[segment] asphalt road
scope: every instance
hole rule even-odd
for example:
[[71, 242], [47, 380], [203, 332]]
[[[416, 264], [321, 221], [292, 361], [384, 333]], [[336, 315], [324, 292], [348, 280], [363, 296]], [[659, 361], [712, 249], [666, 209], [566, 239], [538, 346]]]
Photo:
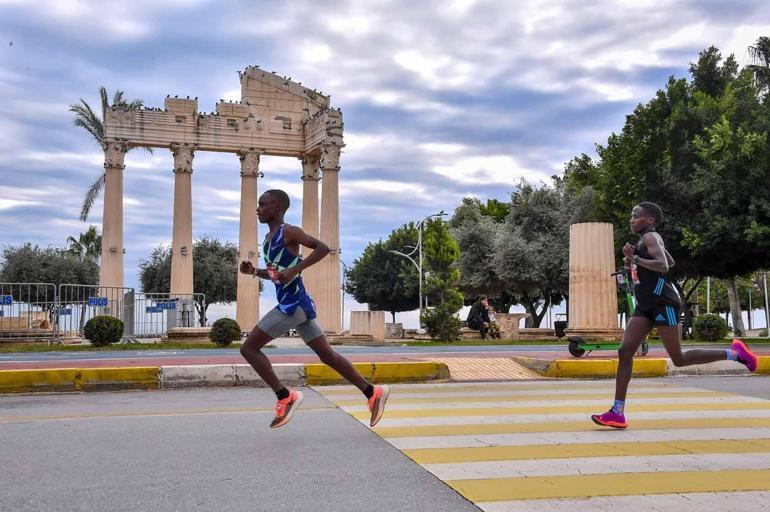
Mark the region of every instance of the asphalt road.
[[[62, 511], [301, 511], [469, 511], [479, 509], [378, 435], [311, 389], [305, 389], [306, 402], [289, 425], [279, 430], [268, 429], [275, 397], [269, 391], [246, 388], [215, 388], [171, 391], [8, 395], [0, 395], [0, 480], [0, 510], [27, 511], [51, 510]], [[770, 377], [689, 377], [683, 378], [635, 380], [631, 387], [661, 384], [728, 392], [770, 399]], [[596, 392], [599, 400], [609, 402], [611, 382], [605, 381], [607, 390]], [[552, 381], [565, 389], [588, 384]]]
[[70, 394], [0, 395], [0, 510], [6, 511], [186, 511], [390, 511], [473, 511], [477, 508], [364, 426], [307, 388], [305, 402], [290, 424], [280, 430], [269, 429], [275, 395], [265, 390], [227, 388], [171, 391]]

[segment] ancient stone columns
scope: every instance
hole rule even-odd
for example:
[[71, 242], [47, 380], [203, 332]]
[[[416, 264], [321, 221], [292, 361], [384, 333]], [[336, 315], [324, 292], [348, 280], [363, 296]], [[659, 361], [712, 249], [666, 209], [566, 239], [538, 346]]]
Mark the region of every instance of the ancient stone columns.
[[317, 300], [320, 304], [318, 317], [321, 326], [324, 330], [337, 332], [342, 331], [341, 312], [340, 266], [339, 215], [339, 202], [338, 183], [340, 146], [333, 144], [327, 144], [322, 147], [321, 166], [323, 170], [320, 230], [320, 239], [330, 247], [331, 253], [318, 264], [319, 287]]
[[171, 149], [174, 159], [174, 196], [171, 271], [170, 294], [193, 294], [193, 264], [191, 183], [194, 148], [188, 144], [172, 144]]
[[569, 325], [565, 334], [595, 340], [619, 340], [623, 333], [618, 324], [618, 311], [615, 278], [611, 275], [615, 270], [613, 226], [607, 223], [581, 223], [570, 226], [569, 280]]
[[105, 176], [103, 212], [102, 243], [99, 284], [104, 287], [123, 287], [124, 279], [123, 252], [124, 245], [123, 238], [123, 181], [124, 159], [127, 148], [123, 143], [111, 142], [106, 145], [105, 152]]
[[[239, 154], [241, 165], [241, 187], [239, 241], [239, 256], [238, 265], [242, 261], [249, 261], [259, 268], [259, 248], [258, 227], [256, 210], [257, 206], [260, 154], [256, 151], [244, 151]], [[256, 324], [259, 318], [259, 279], [255, 277], [238, 272], [237, 287], [236, 319], [243, 332], [250, 332]]]
[[[303, 169], [302, 176], [303, 188], [302, 211], [302, 227], [303, 231], [316, 238], [320, 238], [319, 225], [319, 209], [318, 182], [320, 179], [320, 160], [318, 156], [306, 156], [302, 157], [302, 165]], [[316, 296], [319, 290], [318, 280], [319, 278], [319, 270], [318, 265], [307, 268], [303, 273], [303, 281], [311, 296]], [[306, 248], [302, 248], [302, 255], [304, 259], [311, 251]]]

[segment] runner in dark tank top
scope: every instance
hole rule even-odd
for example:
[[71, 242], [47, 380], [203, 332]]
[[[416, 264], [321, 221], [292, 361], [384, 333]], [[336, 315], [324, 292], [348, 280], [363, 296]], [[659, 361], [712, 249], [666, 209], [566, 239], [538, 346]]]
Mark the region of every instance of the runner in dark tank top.
[[631, 231], [641, 237], [637, 246], [626, 244], [622, 250], [625, 264], [630, 267], [635, 286], [636, 307], [626, 327], [618, 354], [619, 360], [616, 381], [615, 400], [610, 410], [604, 413], [591, 416], [592, 421], [600, 425], [618, 428], [626, 428], [628, 424], [625, 418], [625, 401], [633, 367], [633, 357], [643, 341], [654, 327], [658, 329], [662, 342], [672, 361], [677, 367], [708, 363], [728, 359], [743, 364], [752, 372], [756, 372], [758, 360], [755, 354], [740, 340], [733, 340], [730, 349], [695, 349], [682, 352], [680, 318], [681, 300], [675, 287], [666, 275], [675, 262], [666, 250], [663, 240], [656, 228], [663, 220], [662, 210], [655, 203], [643, 202], [633, 208], [630, 221]]

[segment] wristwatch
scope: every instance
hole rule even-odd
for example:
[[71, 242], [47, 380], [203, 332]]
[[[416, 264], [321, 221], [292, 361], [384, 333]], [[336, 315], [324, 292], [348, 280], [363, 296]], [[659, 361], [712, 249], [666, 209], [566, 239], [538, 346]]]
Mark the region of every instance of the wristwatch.
[[632, 258], [632, 262], [635, 264], [637, 264], [639, 259], [639, 257], [638, 255], [634, 255]]

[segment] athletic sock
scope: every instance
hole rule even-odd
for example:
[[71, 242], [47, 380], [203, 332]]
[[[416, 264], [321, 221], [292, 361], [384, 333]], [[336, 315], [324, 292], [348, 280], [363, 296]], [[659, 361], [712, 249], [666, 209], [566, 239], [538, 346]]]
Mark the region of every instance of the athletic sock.
[[725, 350], [726, 354], [726, 359], [728, 360], [735, 361], [739, 361], [738, 353], [735, 351], [731, 349], [727, 349]]
[[283, 400], [287, 398], [289, 398], [290, 394], [289, 390], [285, 387], [280, 390], [276, 392], [276, 397], [277, 395], [278, 400]]
[[369, 399], [373, 396], [374, 390], [374, 389], [373, 385], [369, 384], [365, 390], [364, 389], [363, 393], [367, 399]]
[[611, 410], [615, 413], [620, 415], [624, 415], [624, 409], [625, 401], [615, 400], [614, 402]]

